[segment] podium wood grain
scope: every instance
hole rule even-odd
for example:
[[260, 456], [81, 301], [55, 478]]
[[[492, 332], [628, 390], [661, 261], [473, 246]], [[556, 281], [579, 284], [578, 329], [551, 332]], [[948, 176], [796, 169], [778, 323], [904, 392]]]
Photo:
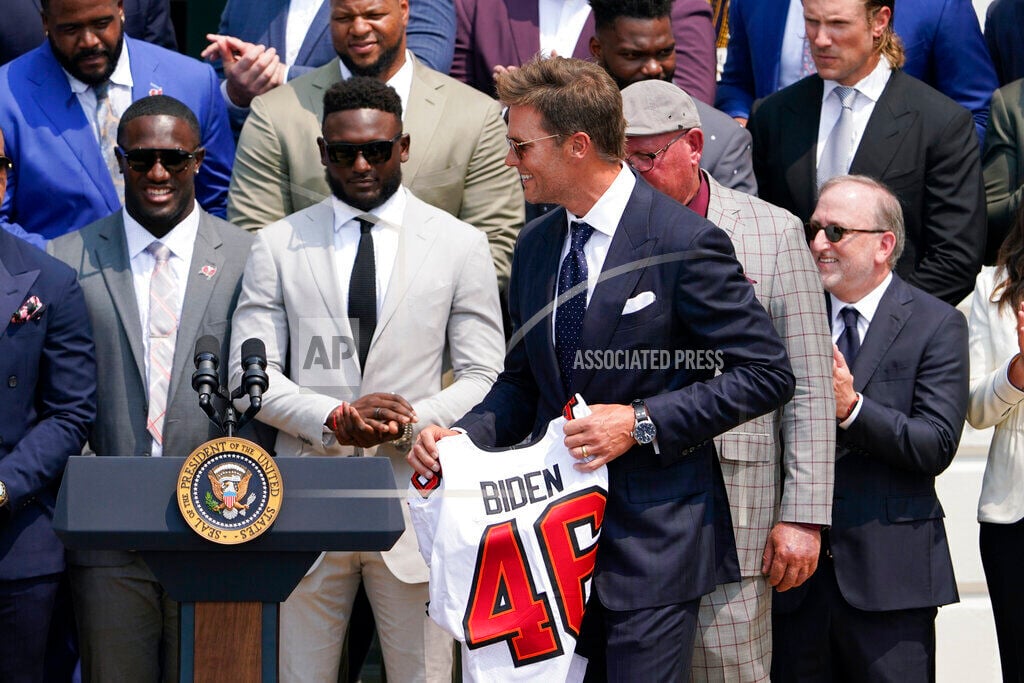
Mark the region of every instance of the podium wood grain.
[[258, 602], [196, 602], [195, 607], [195, 625], [194, 658], [195, 683], [262, 683], [261, 615], [263, 605]]

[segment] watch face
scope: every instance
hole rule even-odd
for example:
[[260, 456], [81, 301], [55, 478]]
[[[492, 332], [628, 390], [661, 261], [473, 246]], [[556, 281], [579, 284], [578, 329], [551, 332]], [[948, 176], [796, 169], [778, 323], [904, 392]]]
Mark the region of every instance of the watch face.
[[650, 444], [654, 439], [656, 431], [655, 425], [649, 421], [637, 423], [634, 429], [634, 437], [639, 444]]

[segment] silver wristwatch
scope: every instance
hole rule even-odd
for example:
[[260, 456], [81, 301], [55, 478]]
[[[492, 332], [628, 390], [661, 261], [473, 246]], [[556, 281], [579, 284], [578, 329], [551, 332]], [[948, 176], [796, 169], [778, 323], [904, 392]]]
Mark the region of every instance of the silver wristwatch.
[[656, 436], [656, 427], [649, 417], [644, 401], [638, 399], [633, 401], [632, 405], [635, 415], [635, 421], [634, 428], [630, 435], [640, 444], [644, 445], [652, 443]]

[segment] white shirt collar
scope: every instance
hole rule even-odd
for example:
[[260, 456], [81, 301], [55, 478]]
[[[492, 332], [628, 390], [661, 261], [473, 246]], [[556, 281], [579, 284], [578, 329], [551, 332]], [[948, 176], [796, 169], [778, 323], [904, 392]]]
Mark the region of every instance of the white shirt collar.
[[[853, 86], [858, 91], [859, 95], [866, 96], [873, 102], [877, 103], [889, 80], [892, 71], [889, 61], [882, 55], [877, 65], [867, 76]], [[823, 97], [822, 102], [826, 101], [834, 89], [840, 84], [832, 80], [824, 80]]]
[[[130, 67], [130, 60], [127, 42], [125, 41], [122, 45], [114, 70], [109, 79], [112, 85], [126, 87], [130, 90], [134, 85]], [[79, 95], [90, 89], [91, 86], [79, 80], [62, 68], [72, 90], [75, 95]]]
[[567, 210], [566, 212], [569, 225], [575, 221], [583, 221], [599, 232], [613, 238], [636, 183], [636, 178], [632, 172], [625, 163], [620, 162], [621, 166], [618, 174], [612, 183], [584, 216], [578, 217]]
[[[191, 255], [198, 232], [200, 213], [200, 207], [194, 202], [192, 211], [159, 241], [169, 248], [174, 256], [184, 258], [186, 254], [190, 260]], [[133, 259], [146, 249], [156, 238], [129, 214], [126, 208], [122, 208], [122, 213], [129, 259]]]
[[[395, 89], [400, 98], [402, 105], [403, 121], [408, 110], [408, 105], [413, 78], [414, 64], [414, 57], [410, 51], [406, 50], [404, 63], [396, 73], [385, 83]], [[339, 59], [339, 65], [342, 80], [347, 80], [353, 76], [342, 60]]]
[[869, 326], [883, 297], [893, 278], [891, 270], [882, 282], [857, 302], [845, 302], [830, 293], [831, 300], [832, 330], [837, 329], [837, 324], [841, 317], [840, 313], [841, 309], [847, 306], [853, 306]]
[[374, 223], [378, 225], [389, 226], [395, 229], [400, 229], [403, 221], [407, 203], [407, 191], [403, 186], [399, 186], [398, 190], [381, 205], [369, 211], [361, 211], [351, 206], [332, 195], [331, 199], [334, 216], [334, 232], [341, 230], [345, 225], [359, 217], [370, 216], [375, 218]]

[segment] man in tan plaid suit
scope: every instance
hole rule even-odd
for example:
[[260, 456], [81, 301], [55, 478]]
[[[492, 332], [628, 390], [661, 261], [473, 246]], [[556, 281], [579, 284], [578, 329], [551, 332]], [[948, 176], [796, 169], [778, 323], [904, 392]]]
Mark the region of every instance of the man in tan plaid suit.
[[771, 655], [771, 586], [781, 591], [800, 585], [814, 572], [820, 552], [820, 527], [830, 524], [835, 450], [834, 400], [831, 381], [832, 347], [820, 279], [797, 217], [752, 196], [722, 187], [699, 168], [703, 141], [700, 121], [691, 97], [669, 82], [652, 80], [635, 83], [622, 91], [631, 165], [654, 186], [719, 226], [731, 237], [739, 261], [787, 348], [798, 384], [793, 400], [780, 410], [748, 422], [715, 439], [729, 496], [742, 581], [723, 585], [702, 600], [691, 678], [698, 681], [768, 681]]

